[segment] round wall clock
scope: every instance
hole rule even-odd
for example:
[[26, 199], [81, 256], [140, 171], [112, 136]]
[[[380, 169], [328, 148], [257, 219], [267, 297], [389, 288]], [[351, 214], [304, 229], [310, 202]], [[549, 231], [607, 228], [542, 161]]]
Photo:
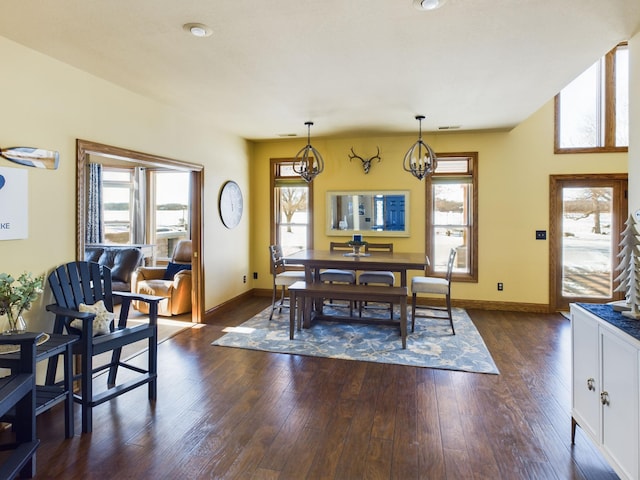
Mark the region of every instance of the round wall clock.
[[237, 183], [233, 181], [227, 181], [223, 186], [220, 193], [219, 206], [220, 216], [223, 223], [227, 228], [233, 228], [237, 226], [241, 219], [243, 211], [243, 199], [241, 190]]

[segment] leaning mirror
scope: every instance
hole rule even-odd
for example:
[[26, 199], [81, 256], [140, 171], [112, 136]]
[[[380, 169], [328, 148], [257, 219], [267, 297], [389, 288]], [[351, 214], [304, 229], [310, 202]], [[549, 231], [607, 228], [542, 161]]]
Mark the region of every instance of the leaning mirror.
[[409, 219], [406, 213], [409, 212], [409, 191], [328, 191], [326, 200], [327, 214], [326, 234], [332, 236], [346, 236], [356, 232], [376, 236], [409, 236]]

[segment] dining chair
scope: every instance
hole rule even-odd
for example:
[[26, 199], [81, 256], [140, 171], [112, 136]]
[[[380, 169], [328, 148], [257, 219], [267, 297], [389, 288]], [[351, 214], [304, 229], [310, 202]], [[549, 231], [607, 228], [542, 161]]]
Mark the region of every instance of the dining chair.
[[[356, 284], [356, 272], [352, 270], [332, 269], [325, 269], [320, 272], [320, 281], [328, 283], [339, 283]], [[346, 242], [330, 242], [330, 252], [339, 251], [345, 251], [352, 252], [354, 248]], [[350, 315], [353, 315], [353, 302], [349, 302]], [[332, 299], [329, 299], [329, 303], [325, 305], [336, 306]]]
[[[411, 287], [412, 299], [412, 310], [411, 314], [412, 320], [412, 327], [411, 331], [414, 332], [415, 327], [417, 294], [421, 293], [433, 295], [443, 295], [445, 298], [445, 306], [421, 305], [420, 309], [430, 310], [437, 313], [430, 314], [422, 314], [418, 316], [422, 318], [448, 319], [450, 323], [453, 335], [455, 335], [455, 330], [453, 322], [451, 306], [451, 278], [456, 252], [456, 248], [451, 248], [449, 255], [445, 277], [421, 276], [412, 277]], [[440, 315], [436, 312], [446, 312], [447, 316]]]
[[[395, 281], [395, 277], [392, 271], [364, 271], [358, 275], [358, 283], [362, 285], [377, 284], [389, 286], [393, 286]], [[365, 246], [365, 253], [376, 252], [393, 252], [393, 243], [368, 243]], [[361, 302], [359, 306], [359, 315], [361, 318], [363, 308], [366, 308], [368, 302]], [[393, 318], [393, 304], [389, 304], [390, 314], [392, 320]]]
[[279, 304], [279, 314], [283, 308], [289, 308], [289, 297], [285, 295], [285, 289], [296, 282], [305, 280], [305, 272], [298, 270], [287, 270], [281, 245], [269, 245], [272, 267], [273, 281], [272, 304], [269, 320], [271, 321], [276, 307], [276, 301], [277, 291], [280, 286], [281, 292]]

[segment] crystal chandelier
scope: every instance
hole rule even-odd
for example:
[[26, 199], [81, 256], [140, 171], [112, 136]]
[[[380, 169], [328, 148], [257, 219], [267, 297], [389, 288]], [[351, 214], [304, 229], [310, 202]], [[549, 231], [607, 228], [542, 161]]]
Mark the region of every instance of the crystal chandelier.
[[415, 117], [419, 122], [419, 137], [416, 143], [412, 145], [405, 155], [403, 163], [403, 167], [405, 171], [409, 172], [419, 180], [421, 180], [426, 176], [430, 175], [435, 171], [437, 164], [436, 156], [431, 147], [422, 140], [421, 122], [426, 117], [423, 115], [418, 115]]
[[307, 145], [300, 150], [296, 155], [294, 160], [293, 169], [295, 173], [300, 175], [306, 182], [310, 182], [319, 174], [324, 170], [324, 160], [318, 151], [310, 144], [310, 128], [313, 124], [313, 122], [304, 122], [308, 129], [308, 140]]

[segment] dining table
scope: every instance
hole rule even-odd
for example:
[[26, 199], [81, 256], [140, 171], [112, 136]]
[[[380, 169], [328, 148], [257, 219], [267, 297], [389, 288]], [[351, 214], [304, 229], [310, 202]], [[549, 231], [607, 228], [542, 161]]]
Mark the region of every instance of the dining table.
[[[352, 252], [321, 250], [302, 250], [283, 257], [288, 268], [296, 265], [304, 267], [306, 283], [320, 283], [320, 271], [326, 269], [341, 269], [359, 271], [374, 270], [397, 272], [400, 278], [400, 287], [407, 287], [407, 270], [418, 270], [423, 271], [428, 262], [427, 258], [424, 253], [400, 252], [362, 252], [358, 253]], [[328, 317], [322, 313], [323, 298], [316, 298], [313, 302], [314, 308], [305, 315], [302, 323], [306, 329], [311, 326], [312, 319], [319, 318], [331, 319], [341, 321], [367, 321], [362, 318], [335, 316]], [[360, 300], [367, 301], [367, 293], [365, 292]], [[402, 319], [406, 322], [406, 315], [401, 315]], [[384, 323], [378, 320], [374, 323]]]
[[400, 278], [400, 286], [407, 286], [407, 270], [418, 270], [423, 271], [428, 263], [425, 253], [403, 252], [373, 252], [356, 254], [352, 252], [321, 250], [302, 250], [283, 257], [287, 266], [300, 265], [304, 267], [305, 273], [305, 282], [320, 282], [320, 269], [340, 269], [360, 271], [367, 270], [379, 270], [390, 271], [398, 273]]

